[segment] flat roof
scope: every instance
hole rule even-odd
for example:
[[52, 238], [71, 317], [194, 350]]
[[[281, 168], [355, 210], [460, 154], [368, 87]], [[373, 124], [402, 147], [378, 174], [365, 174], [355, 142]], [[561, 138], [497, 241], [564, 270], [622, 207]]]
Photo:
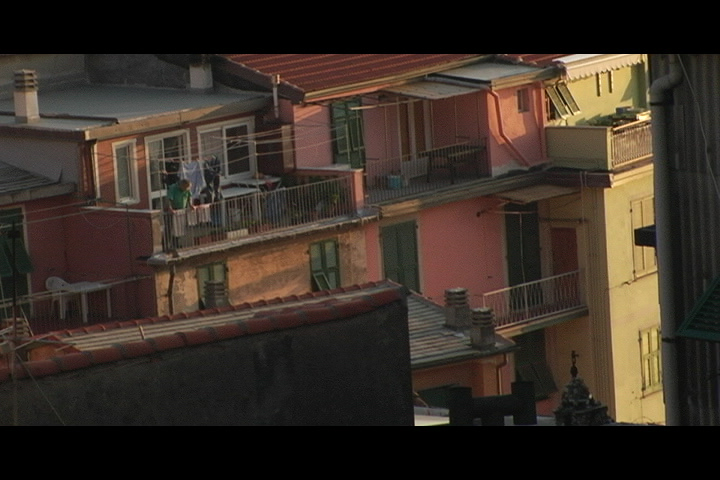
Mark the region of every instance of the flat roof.
[[[189, 90], [127, 86], [95, 85], [80, 85], [63, 89], [38, 91], [38, 102], [40, 115], [45, 117], [31, 124], [21, 124], [25, 127], [47, 128], [77, 131], [115, 124], [124, 123], [181, 112], [233, 105], [237, 107], [233, 112], [252, 111], [264, 105], [270, 98], [271, 94], [259, 92], [219, 93]], [[0, 125], [8, 125], [15, 124], [13, 99], [0, 99]]]

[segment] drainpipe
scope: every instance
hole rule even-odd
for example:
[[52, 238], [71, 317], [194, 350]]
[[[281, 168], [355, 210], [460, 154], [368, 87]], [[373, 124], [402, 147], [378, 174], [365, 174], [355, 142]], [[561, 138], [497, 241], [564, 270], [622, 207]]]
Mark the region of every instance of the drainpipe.
[[654, 180], [655, 198], [656, 232], [656, 252], [658, 263], [658, 285], [661, 320], [663, 384], [665, 404], [666, 424], [672, 426], [680, 425], [677, 357], [675, 332], [676, 328], [675, 322], [676, 314], [674, 298], [674, 277], [671, 242], [672, 228], [670, 212], [670, 180], [669, 171], [671, 160], [669, 156], [666, 134], [668, 120], [673, 103], [667, 99], [668, 93], [682, 81], [682, 73], [679, 67], [676, 54], [669, 54], [669, 73], [653, 82], [650, 88], [650, 103], [653, 128]]
[[502, 117], [500, 106], [500, 99], [497, 93], [488, 87], [487, 91], [495, 100], [495, 106], [500, 136], [502, 137], [508, 147], [515, 155], [526, 167], [531, 167], [530, 162], [526, 159], [513, 144], [510, 138], [505, 134]]

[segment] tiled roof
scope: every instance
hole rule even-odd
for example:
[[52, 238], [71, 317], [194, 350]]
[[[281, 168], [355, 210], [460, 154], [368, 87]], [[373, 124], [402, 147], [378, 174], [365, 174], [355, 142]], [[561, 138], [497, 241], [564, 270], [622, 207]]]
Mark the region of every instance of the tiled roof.
[[[367, 313], [377, 308], [405, 298], [405, 288], [385, 282], [376, 282], [346, 288], [232, 306], [185, 314], [89, 326], [81, 329], [55, 332], [44, 336], [31, 339], [34, 345], [61, 345], [66, 354], [51, 355], [46, 359], [27, 362], [15, 371], [15, 378], [47, 376], [107, 363], [155, 354], [160, 352], [225, 340], [238, 337], [323, 323]], [[0, 382], [10, 379], [10, 369], [5, 366], [0, 368]]]
[[305, 91], [306, 96], [345, 87], [354, 88], [371, 83], [406, 77], [419, 76], [430, 72], [453, 67], [485, 56], [480, 54], [223, 54], [222, 56], [234, 62], [266, 75], [280, 75], [280, 79]]
[[459, 331], [445, 327], [445, 308], [418, 294], [411, 294], [408, 298], [408, 313], [410, 333], [411, 367], [417, 369], [448, 364], [470, 359], [490, 356], [509, 351], [514, 348], [515, 343], [496, 333], [495, 348], [488, 350], [479, 350], [471, 346], [468, 331]]

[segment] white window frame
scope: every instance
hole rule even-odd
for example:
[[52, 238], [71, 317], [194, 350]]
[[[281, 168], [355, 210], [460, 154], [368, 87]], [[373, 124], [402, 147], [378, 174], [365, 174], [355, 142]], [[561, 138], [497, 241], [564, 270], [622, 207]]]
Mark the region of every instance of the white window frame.
[[[221, 161], [222, 169], [221, 185], [225, 185], [252, 178], [255, 176], [258, 171], [256, 148], [256, 142], [254, 141], [255, 127], [254, 119], [247, 118], [240, 121], [236, 119], [232, 121], [219, 123], [198, 128], [197, 134], [200, 157], [203, 161], [211, 155], [217, 155]], [[241, 173], [230, 175], [227, 159], [228, 143], [228, 139], [227, 130], [239, 127], [247, 127], [247, 144], [249, 155], [249, 170]], [[222, 147], [222, 152], [207, 150], [203, 141], [203, 136], [216, 131], [221, 137]]]
[[[147, 183], [149, 195], [150, 208], [161, 209], [162, 198], [167, 197], [167, 189], [163, 188], [153, 191], [152, 186], [152, 171], [150, 155], [150, 144], [167, 138], [183, 136], [184, 145], [184, 151], [180, 161], [188, 161], [190, 157], [190, 135], [188, 130], [178, 130], [144, 138], [145, 140], [145, 158], [147, 166]], [[158, 205], [153, 207], [153, 200], [158, 200]]]
[[[139, 202], [139, 193], [138, 172], [136, 152], [136, 140], [132, 140], [117, 142], [112, 144], [113, 158], [114, 175], [116, 198], [117, 203], [126, 204], [134, 204]], [[122, 195], [120, 191], [119, 176], [118, 149], [128, 148], [129, 152], [127, 169], [128, 181], [129, 195]]]

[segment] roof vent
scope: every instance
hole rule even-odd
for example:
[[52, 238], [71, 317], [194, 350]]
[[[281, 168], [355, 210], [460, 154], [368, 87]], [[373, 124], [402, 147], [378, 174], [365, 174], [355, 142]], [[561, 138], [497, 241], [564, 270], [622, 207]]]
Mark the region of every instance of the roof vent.
[[20, 70], [14, 72], [14, 82], [15, 88], [14, 95], [15, 117], [17, 123], [28, 123], [39, 120], [38, 93], [38, 84], [37, 75], [34, 70]]
[[464, 288], [453, 288], [445, 290], [445, 326], [454, 329], [462, 329], [470, 327], [470, 309], [468, 299], [468, 291]]
[[471, 310], [471, 320], [472, 324], [470, 332], [471, 346], [481, 350], [487, 350], [493, 348], [495, 344], [495, 334], [494, 315], [492, 309], [488, 308], [477, 308]]

